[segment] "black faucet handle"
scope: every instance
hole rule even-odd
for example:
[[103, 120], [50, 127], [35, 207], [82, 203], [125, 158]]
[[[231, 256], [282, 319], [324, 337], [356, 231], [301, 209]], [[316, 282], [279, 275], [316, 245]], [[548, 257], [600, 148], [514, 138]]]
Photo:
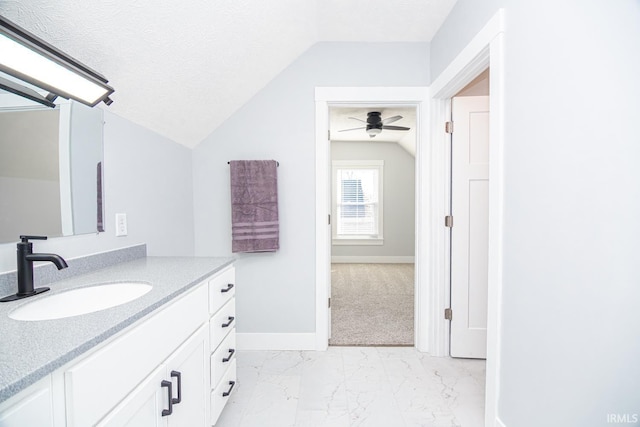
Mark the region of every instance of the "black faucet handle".
[[24, 243], [28, 243], [29, 240], [47, 240], [47, 236], [37, 236], [25, 235], [21, 235], [20, 238], [23, 244]]

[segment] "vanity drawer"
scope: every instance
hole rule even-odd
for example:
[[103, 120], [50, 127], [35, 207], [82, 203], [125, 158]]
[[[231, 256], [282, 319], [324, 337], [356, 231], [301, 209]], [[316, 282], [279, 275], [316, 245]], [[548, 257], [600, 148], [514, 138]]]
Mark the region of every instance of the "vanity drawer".
[[235, 359], [236, 343], [236, 333], [234, 328], [223, 341], [218, 348], [211, 356], [210, 360], [211, 374], [211, 387], [213, 388], [217, 385], [227, 369]]
[[228, 301], [235, 296], [235, 267], [230, 267], [209, 281], [209, 310], [210, 314], [214, 314]]
[[76, 427], [93, 425], [118, 404], [119, 401], [131, 391], [208, 319], [207, 295], [207, 286], [203, 284], [193, 290], [118, 337], [107, 345], [88, 356], [65, 371], [64, 376], [66, 393], [67, 425]]
[[210, 345], [212, 350], [216, 349], [228, 333], [235, 328], [235, 298], [233, 298], [225, 304], [210, 320]]
[[236, 360], [234, 359], [220, 382], [217, 386], [211, 393], [211, 424], [215, 424], [217, 421], [224, 407], [235, 390], [237, 386], [236, 381], [237, 381], [236, 370]]

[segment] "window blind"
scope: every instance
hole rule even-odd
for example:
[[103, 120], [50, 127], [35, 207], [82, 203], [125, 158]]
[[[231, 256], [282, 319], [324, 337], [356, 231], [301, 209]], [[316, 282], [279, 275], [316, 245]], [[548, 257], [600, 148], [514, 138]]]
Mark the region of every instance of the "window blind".
[[374, 237], [378, 235], [379, 186], [378, 169], [345, 169], [337, 169], [337, 192], [336, 197], [337, 217], [337, 236], [370, 236]]

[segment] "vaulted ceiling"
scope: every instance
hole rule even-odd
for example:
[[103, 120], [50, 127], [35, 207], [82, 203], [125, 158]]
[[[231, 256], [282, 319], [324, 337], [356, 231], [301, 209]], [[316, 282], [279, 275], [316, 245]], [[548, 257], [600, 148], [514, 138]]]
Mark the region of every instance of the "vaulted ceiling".
[[456, 0], [187, 0], [180, 2], [159, 0], [110, 0], [92, 1], [70, 0], [0, 0], [0, 14], [105, 75], [116, 90], [108, 110], [191, 148], [199, 143], [309, 47], [320, 41], [394, 42], [425, 42], [431, 39], [450, 11]]

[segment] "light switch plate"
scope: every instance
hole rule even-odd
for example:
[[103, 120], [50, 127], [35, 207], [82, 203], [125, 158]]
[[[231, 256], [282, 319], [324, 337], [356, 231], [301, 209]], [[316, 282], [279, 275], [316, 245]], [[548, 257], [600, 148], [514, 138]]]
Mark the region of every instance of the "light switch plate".
[[115, 218], [116, 216], [116, 231], [115, 235], [118, 236], [125, 236], [128, 234], [127, 227], [127, 218], [125, 213], [116, 213]]

